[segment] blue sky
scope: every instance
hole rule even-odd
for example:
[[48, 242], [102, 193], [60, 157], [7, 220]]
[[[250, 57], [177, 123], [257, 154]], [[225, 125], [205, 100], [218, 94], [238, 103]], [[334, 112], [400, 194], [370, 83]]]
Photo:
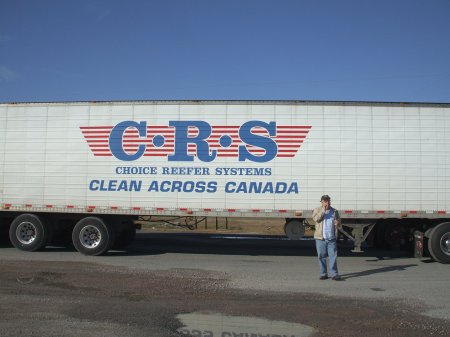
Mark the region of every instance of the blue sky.
[[13, 102], [166, 99], [269, 99], [450, 102], [450, 0], [426, 0], [282, 1], [247, 0], [207, 1], [196, 0], [136, 1], [60, 0], [48, 1], [0, 0], [0, 102]]

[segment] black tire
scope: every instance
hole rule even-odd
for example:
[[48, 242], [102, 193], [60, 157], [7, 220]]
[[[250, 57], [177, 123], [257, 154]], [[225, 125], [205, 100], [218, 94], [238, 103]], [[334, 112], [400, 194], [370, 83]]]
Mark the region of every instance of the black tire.
[[0, 247], [6, 247], [11, 246], [11, 243], [9, 239], [9, 232], [10, 224], [11, 220], [8, 224], [5, 220], [6, 219], [0, 219]]
[[11, 224], [9, 231], [9, 238], [14, 247], [24, 251], [36, 251], [45, 247], [52, 236], [51, 233], [52, 227], [47, 224], [39, 217], [33, 214], [23, 214], [16, 217]]
[[286, 236], [291, 240], [299, 240], [303, 238], [305, 229], [302, 221], [298, 219], [294, 219], [287, 222], [286, 223], [284, 227], [284, 231]]
[[121, 231], [117, 233], [115, 242], [112, 248], [112, 249], [121, 250], [127, 248], [134, 240], [136, 236], [136, 226], [131, 222]]
[[428, 248], [431, 255], [435, 261], [442, 263], [449, 264], [450, 262], [450, 222], [442, 223], [433, 228], [430, 233], [428, 243]]
[[113, 246], [115, 238], [115, 230], [105, 224], [105, 223], [101, 218], [95, 217], [86, 217], [77, 222], [72, 232], [72, 241], [76, 250], [85, 255], [92, 255], [97, 256], [105, 253]]

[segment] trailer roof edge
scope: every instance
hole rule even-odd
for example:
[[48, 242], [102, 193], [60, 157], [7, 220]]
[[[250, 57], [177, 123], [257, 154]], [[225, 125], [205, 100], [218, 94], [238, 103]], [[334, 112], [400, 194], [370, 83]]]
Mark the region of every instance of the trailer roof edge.
[[52, 105], [75, 104], [97, 104], [101, 105], [106, 104], [272, 104], [287, 105], [291, 104], [298, 105], [338, 105], [343, 106], [347, 105], [366, 106], [370, 105], [373, 106], [422, 106], [445, 107], [450, 107], [450, 103], [430, 102], [399, 102], [377, 101], [330, 101], [308, 100], [117, 100], [105, 101], [102, 100], [98, 101], [53, 101], [31, 102], [0, 102], [0, 106], [3, 105]]

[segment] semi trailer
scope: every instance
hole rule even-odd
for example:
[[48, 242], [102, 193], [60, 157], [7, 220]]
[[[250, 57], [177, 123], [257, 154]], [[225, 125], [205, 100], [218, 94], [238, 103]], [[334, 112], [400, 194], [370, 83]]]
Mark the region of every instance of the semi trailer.
[[299, 239], [323, 193], [331, 196], [333, 206], [340, 210], [344, 228], [342, 233], [355, 241], [355, 251], [360, 251], [361, 244], [370, 235], [374, 244], [386, 248], [415, 248], [418, 252], [428, 251], [435, 260], [450, 264], [450, 104], [420, 103], [286, 101], [112, 101], [105, 102], [0, 103], [0, 229], [16, 248], [27, 251], [39, 250], [62, 237], [69, 237], [77, 251], [89, 255], [100, 255], [111, 249], [126, 247], [135, 237], [137, 217], [149, 215], [202, 217], [224, 217], [283, 218], [285, 234], [292, 239]]

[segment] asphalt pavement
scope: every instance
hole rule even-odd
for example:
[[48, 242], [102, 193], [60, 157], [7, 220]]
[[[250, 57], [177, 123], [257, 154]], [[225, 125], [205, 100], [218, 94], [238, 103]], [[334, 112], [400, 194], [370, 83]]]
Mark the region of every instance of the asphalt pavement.
[[127, 252], [115, 251], [99, 257], [83, 256], [70, 247], [49, 247], [39, 252], [22, 252], [6, 245], [0, 248], [0, 331], [8, 331], [4, 336], [194, 336], [361, 336], [448, 336], [450, 329], [450, 266], [433, 262], [428, 259], [418, 260], [403, 252], [388, 252], [368, 248], [361, 254], [350, 253], [351, 243], [340, 242], [338, 264], [342, 281], [319, 280], [318, 265], [313, 240], [290, 241], [280, 237], [246, 235], [138, 233], [136, 240]]

